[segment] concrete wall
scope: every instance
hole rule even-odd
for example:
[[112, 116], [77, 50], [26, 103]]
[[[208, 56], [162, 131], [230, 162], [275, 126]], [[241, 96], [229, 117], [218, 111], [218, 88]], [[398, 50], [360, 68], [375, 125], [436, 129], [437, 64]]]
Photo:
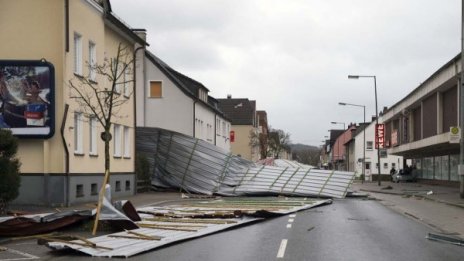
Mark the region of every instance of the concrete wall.
[[[98, 194], [91, 194], [91, 188], [92, 184], [97, 184], [97, 193], [100, 189], [103, 181], [103, 174], [73, 174], [68, 177], [65, 175], [55, 175], [30, 174], [23, 175], [21, 179], [20, 196], [11, 203], [15, 204], [28, 205], [62, 207], [66, 206], [66, 196], [69, 195], [69, 204], [74, 205], [79, 203], [94, 202], [98, 202]], [[112, 197], [115, 198], [134, 195], [136, 187], [135, 175], [130, 173], [126, 174], [116, 174], [111, 174], [110, 183], [112, 190]], [[77, 196], [76, 189], [78, 185], [83, 185], [84, 190], [82, 196]], [[120, 191], [116, 191], [116, 182], [120, 181]], [[129, 189], [126, 189], [126, 182], [129, 181]], [[69, 193], [65, 192], [69, 183]]]
[[437, 96], [438, 95], [434, 94], [423, 101], [422, 105], [423, 115], [423, 119], [422, 123], [423, 131], [422, 136], [423, 138], [427, 138], [433, 136], [437, 134]]
[[235, 141], [231, 143], [231, 149], [232, 153], [236, 155], [240, 155], [243, 158], [249, 160], [253, 160], [257, 157], [252, 154], [252, 149], [250, 145], [249, 146], [250, 138], [250, 131], [254, 130], [253, 129], [253, 126], [249, 125], [232, 125], [232, 129], [235, 133]]

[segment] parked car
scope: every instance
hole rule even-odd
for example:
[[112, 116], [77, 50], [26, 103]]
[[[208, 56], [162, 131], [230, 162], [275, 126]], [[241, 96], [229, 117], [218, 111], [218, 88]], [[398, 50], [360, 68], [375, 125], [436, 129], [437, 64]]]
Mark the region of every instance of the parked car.
[[401, 181], [408, 181], [415, 182], [417, 177], [417, 176], [415, 171], [405, 170], [401, 169], [401, 170], [392, 175], [392, 181], [398, 183]]

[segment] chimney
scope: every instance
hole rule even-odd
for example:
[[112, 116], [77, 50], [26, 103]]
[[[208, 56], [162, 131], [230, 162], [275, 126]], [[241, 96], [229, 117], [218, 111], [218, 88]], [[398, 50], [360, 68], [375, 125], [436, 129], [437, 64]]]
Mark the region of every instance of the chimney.
[[146, 35], [147, 37], [146, 29], [132, 29], [132, 30], [138, 37], [142, 39], [146, 42]]
[[232, 97], [231, 93], [230, 95], [229, 93], [227, 96], [227, 99], [231, 99]]

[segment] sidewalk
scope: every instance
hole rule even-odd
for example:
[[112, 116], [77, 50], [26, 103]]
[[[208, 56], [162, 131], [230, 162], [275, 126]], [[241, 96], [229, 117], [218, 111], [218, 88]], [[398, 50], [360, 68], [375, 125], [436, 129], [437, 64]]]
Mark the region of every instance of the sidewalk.
[[[423, 198], [434, 201], [458, 207], [464, 208], [464, 199], [460, 198], [459, 188], [434, 185], [426, 184], [415, 182], [405, 182], [395, 183], [386, 181], [382, 181], [379, 187], [376, 181], [360, 183], [362, 182], [356, 180], [352, 187], [355, 190], [367, 192], [390, 194], [405, 196], [423, 197]], [[386, 189], [387, 187], [392, 189]]]
[[377, 199], [382, 204], [404, 215], [417, 220], [427, 225], [439, 233], [458, 236], [464, 239], [464, 199], [460, 198], [459, 188], [408, 182], [395, 183], [383, 181], [379, 187], [377, 182], [365, 182], [362, 184], [359, 180], [352, 184], [353, 191], [366, 192], [371, 197]]
[[[139, 193], [135, 195], [131, 196], [119, 197], [113, 198], [113, 200], [128, 200], [136, 207], [140, 207], [148, 205], [156, 205], [171, 202], [183, 201], [191, 199], [182, 198], [182, 193], [178, 192], [155, 192], [151, 191], [149, 192]], [[92, 209], [96, 207], [97, 202], [92, 203], [88, 203], [76, 204], [69, 207], [63, 207], [57, 208], [42, 206], [15, 205], [9, 206], [9, 210], [13, 211], [17, 211], [26, 212], [30, 214], [45, 213], [56, 212], [57, 210], [61, 211], [72, 210], [79, 210]]]

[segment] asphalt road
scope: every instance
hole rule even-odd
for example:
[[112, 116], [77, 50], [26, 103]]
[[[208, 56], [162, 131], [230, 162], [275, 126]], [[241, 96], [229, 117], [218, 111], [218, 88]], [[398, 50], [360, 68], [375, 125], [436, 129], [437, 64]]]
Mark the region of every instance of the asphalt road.
[[[293, 215], [276, 218], [211, 235], [201, 238], [187, 241], [135, 256], [131, 260], [200, 260], [204, 261], [215, 260], [225, 261], [230, 260], [370, 260], [462, 260], [464, 256], [464, 247], [431, 241], [425, 239], [426, 233], [435, 231], [425, 225], [391, 210], [375, 201], [350, 199], [336, 200], [333, 204], [299, 212]], [[45, 248], [26, 241], [5, 245], [10, 248], [32, 256], [23, 260], [39, 257], [44, 260], [50, 259], [57, 260], [82, 259], [87, 261], [90, 257], [71, 253], [52, 253]], [[10, 260], [21, 257], [17, 252], [15, 257], [11, 252]]]

